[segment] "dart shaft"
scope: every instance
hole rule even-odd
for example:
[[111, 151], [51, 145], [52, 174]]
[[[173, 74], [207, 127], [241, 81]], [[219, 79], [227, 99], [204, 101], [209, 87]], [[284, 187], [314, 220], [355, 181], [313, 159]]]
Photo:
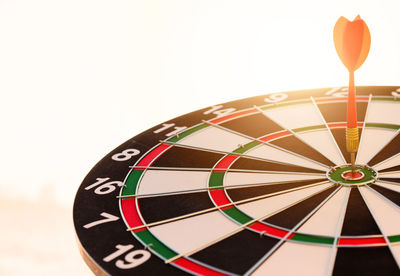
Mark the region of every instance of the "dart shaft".
[[347, 128], [357, 128], [357, 117], [356, 96], [356, 90], [354, 84], [354, 71], [349, 71], [349, 81], [348, 92], [347, 113]]

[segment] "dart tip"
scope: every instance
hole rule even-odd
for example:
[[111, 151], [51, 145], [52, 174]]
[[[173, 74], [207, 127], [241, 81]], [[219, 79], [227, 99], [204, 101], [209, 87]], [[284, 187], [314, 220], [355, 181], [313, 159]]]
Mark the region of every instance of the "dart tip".
[[355, 169], [355, 152], [351, 152], [351, 168], [352, 174], [354, 177]]

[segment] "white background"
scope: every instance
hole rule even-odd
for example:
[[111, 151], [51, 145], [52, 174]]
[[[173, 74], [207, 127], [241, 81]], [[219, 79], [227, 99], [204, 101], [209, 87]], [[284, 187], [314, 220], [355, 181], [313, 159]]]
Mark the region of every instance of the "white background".
[[369, 26], [372, 38], [371, 51], [364, 65], [356, 73], [356, 85], [400, 85], [400, 1], [237, 1], [145, 0], [141, 1], [59, 0], [0, 0], [0, 220], [0, 274], [7, 275], [27, 273], [41, 275], [58, 273], [88, 275], [89, 271], [80, 259], [74, 240], [71, 210], [75, 192], [86, 174], [97, 161], [122, 142], [147, 129], [164, 121], [197, 109], [231, 100], [279, 91], [347, 85], [347, 73], [336, 54], [333, 43], [332, 30], [337, 19], [342, 15], [352, 20], [359, 13]]

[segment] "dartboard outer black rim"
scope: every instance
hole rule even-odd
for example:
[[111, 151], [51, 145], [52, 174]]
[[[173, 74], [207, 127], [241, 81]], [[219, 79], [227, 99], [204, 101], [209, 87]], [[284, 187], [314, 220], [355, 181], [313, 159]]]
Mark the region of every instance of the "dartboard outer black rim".
[[100, 160], [82, 182], [75, 199], [73, 216], [79, 248], [85, 261], [96, 275], [265, 275], [269, 274], [346, 275], [398, 275], [400, 260], [400, 111], [400, 88], [392, 86], [357, 87], [357, 110], [360, 146], [356, 161], [359, 178], [348, 181], [345, 176], [349, 169], [349, 156], [345, 148], [346, 108], [346, 88], [331, 88], [275, 93], [238, 100], [205, 108], [176, 118], [156, 126], [128, 140]]

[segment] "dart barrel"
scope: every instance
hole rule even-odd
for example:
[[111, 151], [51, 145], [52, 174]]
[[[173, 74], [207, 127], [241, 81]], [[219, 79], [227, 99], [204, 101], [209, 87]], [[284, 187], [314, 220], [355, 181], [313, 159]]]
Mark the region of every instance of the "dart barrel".
[[359, 144], [359, 139], [358, 128], [346, 128], [346, 148], [348, 152], [352, 153], [357, 152]]

